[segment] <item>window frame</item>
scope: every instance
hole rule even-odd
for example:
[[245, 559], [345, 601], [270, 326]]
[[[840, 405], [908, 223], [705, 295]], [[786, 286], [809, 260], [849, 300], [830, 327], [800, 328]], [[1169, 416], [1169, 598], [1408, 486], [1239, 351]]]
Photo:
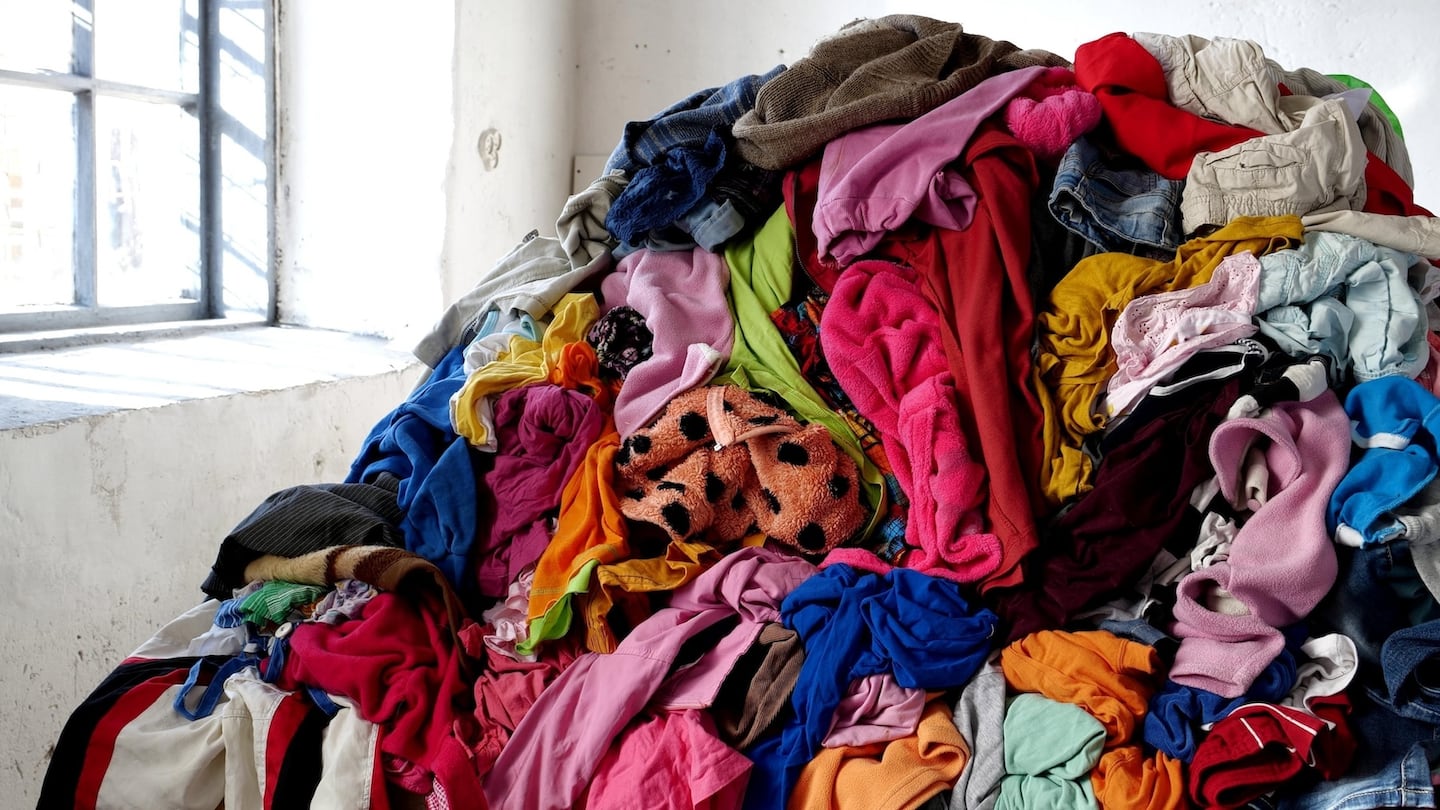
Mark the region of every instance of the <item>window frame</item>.
[[[72, 0], [72, 56], [70, 72], [0, 70], [0, 84], [68, 92], [74, 97], [73, 125], [76, 144], [72, 304], [25, 307], [20, 311], [0, 311], [0, 336], [32, 332], [224, 319], [226, 315], [222, 270], [225, 239], [222, 216], [223, 174], [220, 138], [226, 122], [220, 101], [220, 57], [222, 41], [218, 25], [223, 0], [197, 0], [198, 85], [194, 93], [112, 81], [94, 77], [94, 0]], [[199, 293], [195, 301], [103, 306], [98, 301], [97, 144], [95, 101], [98, 96], [174, 106], [196, 118], [198, 125], [199, 187]], [[266, 269], [268, 291], [264, 323], [277, 322], [274, 246], [274, 78], [274, 0], [256, 0], [264, 10], [266, 116], [264, 154], [267, 210]]]

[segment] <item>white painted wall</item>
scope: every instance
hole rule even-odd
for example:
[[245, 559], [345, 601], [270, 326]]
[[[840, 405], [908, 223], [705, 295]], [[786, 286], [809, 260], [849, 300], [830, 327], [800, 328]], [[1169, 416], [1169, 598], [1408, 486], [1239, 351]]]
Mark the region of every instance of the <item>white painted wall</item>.
[[1310, 67], [1326, 73], [1350, 73], [1378, 88], [1402, 121], [1416, 172], [1417, 203], [1440, 210], [1440, 64], [1440, 52], [1430, 40], [1440, 25], [1440, 4], [1429, 0], [1375, 0], [1363, 4], [1338, 0], [1279, 0], [1265, 4], [1248, 0], [1035, 0], [959, 4], [937, 0], [795, 0], [781, 4], [758, 0], [734, 0], [724, 3], [675, 3], [664, 0], [597, 0], [579, 3], [580, 56], [575, 148], [582, 154], [608, 155], [627, 120], [645, 118], [695, 90], [799, 59], [820, 38], [853, 19], [895, 13], [913, 13], [963, 23], [966, 31], [1073, 58], [1076, 46], [1114, 31], [1243, 37], [1260, 43], [1268, 55], [1287, 68]]
[[182, 402], [170, 406], [118, 412], [49, 425], [0, 432], [0, 596], [10, 623], [0, 642], [0, 807], [35, 807], [51, 748], [70, 713], [128, 653], [174, 616], [205, 598], [199, 589], [225, 534], [272, 492], [293, 484], [342, 480], [370, 427], [406, 395], [418, 377], [414, 368], [336, 382]]
[[[478, 278], [534, 228], [553, 236], [555, 218], [569, 193], [577, 78], [582, 73], [576, 43], [588, 0], [456, 0], [455, 123], [448, 180], [448, 225], [445, 236], [444, 301], [453, 301], [470, 289]], [[477, 143], [486, 129], [499, 133], [500, 142], [495, 169], [485, 169]]]

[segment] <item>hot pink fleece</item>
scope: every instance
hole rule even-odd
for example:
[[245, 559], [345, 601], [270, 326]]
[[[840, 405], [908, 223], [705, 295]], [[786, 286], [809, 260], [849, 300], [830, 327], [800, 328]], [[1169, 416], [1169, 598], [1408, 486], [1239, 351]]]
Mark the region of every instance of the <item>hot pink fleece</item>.
[[672, 252], [640, 250], [624, 257], [600, 285], [607, 309], [626, 304], [639, 312], [653, 333], [652, 356], [632, 368], [615, 400], [614, 419], [622, 438], [640, 429], [677, 395], [709, 381], [728, 360], [735, 336], [735, 325], [726, 298], [730, 273], [722, 257], [697, 248], [691, 251]]
[[1057, 160], [1078, 137], [1094, 128], [1103, 116], [1098, 99], [1091, 93], [1077, 87], [1074, 72], [1062, 67], [1050, 67], [1006, 106], [1004, 114], [1006, 127], [1039, 158], [1049, 161]]
[[[1281, 651], [1285, 642], [1279, 629], [1306, 617], [1336, 581], [1337, 559], [1326, 525], [1326, 507], [1332, 491], [1347, 471], [1350, 454], [1350, 420], [1332, 390], [1308, 402], [1281, 402], [1258, 417], [1233, 419], [1222, 423], [1211, 436], [1210, 455], [1223, 496], [1238, 508], [1254, 510], [1235, 538], [1227, 560], [1186, 575], [1179, 584], [1174, 633], [1181, 641], [1170, 676], [1174, 682], [1231, 697], [1243, 695], [1256, 677]], [[1269, 476], [1268, 496], [1262, 504], [1247, 503], [1243, 481], [1247, 452], [1260, 442]], [[1221, 588], [1248, 610], [1244, 616], [1218, 612], [1205, 605], [1206, 597]]]
[[[978, 581], [997, 569], [1003, 555], [996, 535], [983, 531], [984, 469], [968, 451], [959, 417], [960, 402], [941, 342], [939, 316], [917, 288], [914, 269], [884, 261], [868, 260], [853, 264], [840, 275], [821, 319], [821, 343], [836, 378], [861, 414], [875, 424], [901, 487], [911, 501], [905, 541], [918, 549], [906, 555], [905, 567], [961, 582]], [[826, 563], [842, 562], [875, 572], [887, 567], [867, 551], [843, 547], [829, 553]]]

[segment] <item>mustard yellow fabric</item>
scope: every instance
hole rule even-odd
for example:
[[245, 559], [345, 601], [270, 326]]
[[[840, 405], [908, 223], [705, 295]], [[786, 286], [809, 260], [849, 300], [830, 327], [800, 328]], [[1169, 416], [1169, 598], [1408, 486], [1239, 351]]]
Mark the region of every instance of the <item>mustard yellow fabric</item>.
[[1174, 261], [1159, 261], [1121, 253], [1102, 253], [1080, 261], [1053, 289], [1049, 302], [1037, 317], [1038, 347], [1034, 376], [1043, 413], [1042, 430], [1045, 458], [1042, 473], [1043, 492], [1053, 509], [1091, 489], [1093, 460], [1080, 449], [1083, 438], [1104, 428], [1104, 418], [1097, 401], [1117, 367], [1109, 341], [1110, 329], [1126, 305], [1141, 296], [1199, 286], [1209, 281], [1215, 268], [1225, 257], [1247, 251], [1257, 256], [1300, 245], [1302, 225], [1297, 216], [1276, 217], [1241, 217], [1207, 236], [1193, 239], [1178, 247]]
[[479, 416], [478, 407], [484, 399], [521, 386], [549, 381], [563, 385], [565, 381], [553, 378], [571, 365], [563, 361], [566, 344], [584, 341], [586, 332], [599, 316], [599, 307], [594, 295], [572, 293], [563, 297], [553, 310], [553, 319], [539, 342], [518, 335], [512, 338], [508, 348], [500, 353], [496, 360], [478, 369], [469, 376], [452, 406], [452, 416], [456, 432], [478, 447], [487, 441], [489, 430]]

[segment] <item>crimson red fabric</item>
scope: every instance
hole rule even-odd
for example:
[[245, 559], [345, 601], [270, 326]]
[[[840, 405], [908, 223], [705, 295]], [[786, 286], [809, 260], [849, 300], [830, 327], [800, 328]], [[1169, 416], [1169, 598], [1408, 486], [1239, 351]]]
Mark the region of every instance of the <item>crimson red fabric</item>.
[[964, 231], [912, 226], [885, 238], [875, 254], [912, 266], [920, 276], [922, 293], [940, 315], [943, 348], [959, 394], [960, 418], [967, 445], [987, 471], [986, 526], [1001, 541], [1001, 564], [980, 582], [981, 590], [1016, 585], [1021, 581], [1021, 561], [1039, 543], [1034, 515], [1045, 510], [1038, 484], [1043, 453], [1040, 437], [1042, 413], [1032, 382], [1030, 351], [1033, 340], [1035, 309], [1026, 275], [1031, 251], [1030, 218], [1013, 216], [1014, 211], [1027, 211], [1039, 180], [1033, 153], [996, 123], [987, 123], [978, 130], [960, 158], [961, 174], [979, 195], [973, 219]]
[[1176, 107], [1169, 102], [1165, 74], [1157, 59], [1126, 34], [1116, 32], [1079, 46], [1073, 63], [1078, 85], [1098, 98], [1118, 144], [1126, 151], [1141, 159], [1149, 168], [1172, 180], [1185, 180], [1196, 153], [1203, 151], [1221, 151], [1244, 141], [1265, 134], [1256, 130], [1212, 121]]
[[303, 623], [290, 635], [290, 650], [278, 686], [292, 691], [308, 685], [351, 699], [363, 718], [380, 726], [380, 752], [405, 758], [432, 770], [443, 786], [453, 809], [483, 810], [485, 804], [479, 780], [469, 759], [468, 742], [455, 736], [458, 730], [473, 729], [470, 689], [461, 674], [460, 652], [455, 649], [443, 607], [432, 597], [416, 603], [392, 593], [381, 593], [364, 606], [360, 620], [339, 624]]
[[[1215, 725], [1198, 748], [1190, 766], [1189, 789], [1191, 798], [1202, 806], [1213, 808], [1240, 808], [1296, 777], [1307, 767], [1313, 767], [1323, 779], [1332, 779], [1342, 775], [1349, 766], [1355, 748], [1344, 716], [1349, 703], [1341, 695], [1342, 702], [1328, 702], [1315, 706], [1319, 716], [1297, 708], [1254, 703], [1241, 706]], [[1327, 720], [1340, 720], [1333, 726]]]
[[809, 161], [787, 172], [784, 177], [782, 191], [785, 207], [795, 234], [798, 265], [820, 289], [828, 295], [832, 292], [843, 268], [833, 259], [819, 256], [818, 242], [813, 229], [813, 220], [818, 197], [821, 155], [817, 155]]
[[1367, 156], [1365, 176], [1367, 188], [1367, 198], [1364, 211], [1378, 214], [1408, 216], [1433, 216], [1430, 211], [1414, 203], [1412, 190], [1394, 169], [1370, 152]]

